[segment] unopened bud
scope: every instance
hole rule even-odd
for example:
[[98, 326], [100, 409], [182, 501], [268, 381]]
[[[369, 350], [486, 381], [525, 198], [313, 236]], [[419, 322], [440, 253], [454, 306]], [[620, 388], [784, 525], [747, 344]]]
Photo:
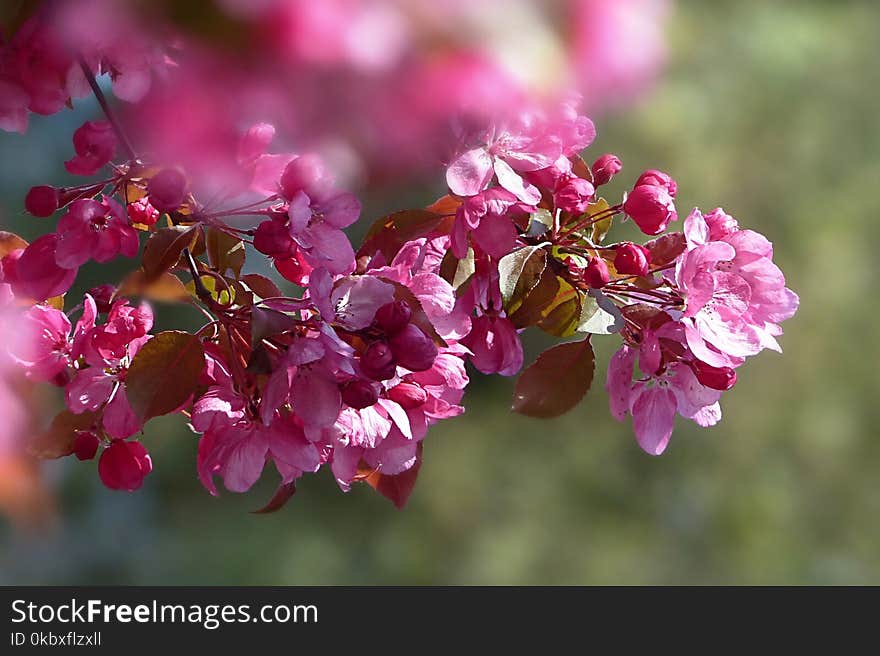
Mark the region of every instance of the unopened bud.
[[690, 365], [698, 381], [706, 387], [721, 391], [725, 391], [729, 390], [735, 386], [737, 379], [737, 375], [734, 369], [727, 367], [715, 367], [703, 362], [699, 360], [694, 360]]
[[603, 258], [599, 257], [593, 257], [586, 268], [584, 276], [587, 282], [591, 288], [598, 289], [602, 288], [609, 282], [610, 278], [609, 270], [607, 264]]
[[398, 300], [386, 304], [378, 308], [375, 314], [375, 322], [387, 335], [391, 336], [396, 334], [402, 330], [410, 321], [412, 315], [412, 311], [408, 303], [402, 300]]
[[623, 206], [624, 210], [645, 234], [656, 235], [664, 231], [670, 221], [677, 220], [677, 215], [672, 197], [666, 188], [662, 186], [649, 184], [642, 184], [635, 187], [628, 196]]
[[361, 370], [365, 376], [373, 380], [386, 380], [391, 378], [395, 375], [396, 369], [396, 364], [394, 355], [391, 349], [387, 343], [379, 341], [369, 345], [360, 360]]
[[149, 180], [147, 187], [149, 202], [153, 207], [161, 212], [170, 212], [178, 209], [184, 202], [187, 190], [187, 181], [183, 173], [176, 169], [170, 168], [161, 170]]
[[50, 216], [58, 209], [60, 201], [59, 191], [55, 187], [44, 185], [32, 187], [28, 192], [25, 199], [25, 208], [28, 213], [36, 217], [46, 218]]
[[82, 432], [77, 435], [74, 441], [73, 447], [76, 458], [81, 461], [90, 460], [95, 457], [99, 444], [99, 439], [93, 432]]
[[420, 386], [414, 383], [400, 383], [386, 392], [389, 399], [397, 403], [405, 409], [414, 409], [424, 404], [427, 399], [427, 392]]
[[618, 173], [622, 170], [622, 163], [616, 155], [610, 153], [606, 153], [599, 157], [592, 165], [591, 170], [593, 177], [593, 185], [598, 186], [606, 184]]
[[421, 329], [411, 323], [402, 330], [392, 337], [389, 341], [389, 345], [399, 365], [414, 372], [423, 371], [431, 368], [438, 353], [436, 345]]
[[675, 198], [677, 191], [677, 184], [673, 178], [666, 173], [662, 171], [652, 169], [646, 171], [639, 177], [634, 186], [637, 187], [645, 185], [651, 185], [665, 188], [671, 197]]
[[356, 409], [363, 409], [371, 406], [375, 404], [379, 397], [375, 384], [361, 379], [349, 382], [343, 385], [341, 389], [341, 396], [344, 403], [350, 407]]
[[644, 276], [648, 274], [650, 263], [650, 253], [645, 247], [629, 242], [623, 242], [617, 246], [614, 262], [615, 268], [619, 274], [629, 275]]

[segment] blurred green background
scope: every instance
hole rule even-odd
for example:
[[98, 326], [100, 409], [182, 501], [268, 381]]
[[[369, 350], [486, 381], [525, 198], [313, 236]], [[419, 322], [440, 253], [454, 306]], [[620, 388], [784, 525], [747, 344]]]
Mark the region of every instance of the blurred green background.
[[[364, 486], [342, 495], [327, 472], [304, 479], [290, 504], [274, 516], [249, 515], [272, 494], [271, 475], [248, 495], [209, 496], [195, 478], [195, 440], [178, 418], [153, 420], [145, 439], [156, 466], [138, 495], [105, 491], [90, 463], [52, 462], [45, 473], [60, 497], [58, 519], [47, 529], [21, 531], [0, 519], [0, 584], [650, 584], [815, 584], [880, 583], [880, 449], [876, 325], [880, 315], [871, 286], [877, 279], [876, 245], [880, 172], [880, 4], [873, 2], [680, 2], [671, 27], [671, 63], [659, 85], [637, 106], [596, 119], [601, 135], [586, 159], [611, 149], [623, 158], [627, 182], [648, 166], [668, 170], [679, 180], [679, 208], [721, 206], [774, 241], [777, 261], [803, 302], [799, 314], [785, 325], [784, 356], [767, 352], [741, 369], [739, 385], [723, 400], [724, 420], [712, 430], [681, 421], [665, 455], [654, 459], [640, 452], [627, 425], [611, 420], [601, 382], [615, 339], [597, 339], [599, 377], [585, 404], [557, 421], [541, 422], [512, 415], [508, 410], [513, 380], [475, 376], [466, 396], [467, 414], [432, 429], [419, 482], [404, 513]], [[67, 138], [84, 114], [67, 113], [34, 122], [28, 138], [0, 133], [0, 196], [4, 220], [29, 238], [48, 227], [18, 214], [27, 187], [57, 178], [61, 160], [70, 156]], [[377, 213], [407, 204], [397, 195], [370, 199]], [[545, 342], [527, 339], [527, 360], [533, 359]]]

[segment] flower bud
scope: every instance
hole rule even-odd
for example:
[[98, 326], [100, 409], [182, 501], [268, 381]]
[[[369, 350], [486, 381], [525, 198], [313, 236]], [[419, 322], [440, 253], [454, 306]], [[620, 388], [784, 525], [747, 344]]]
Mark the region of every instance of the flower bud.
[[361, 409], [369, 407], [375, 404], [379, 397], [378, 391], [375, 384], [365, 380], [358, 379], [345, 384], [341, 388], [341, 396], [344, 403], [350, 407], [356, 409]]
[[280, 181], [283, 196], [288, 199], [292, 199], [300, 190], [314, 200], [321, 196], [321, 192], [327, 185], [326, 172], [320, 160], [316, 155], [307, 154], [298, 157], [288, 163], [283, 172]]
[[116, 490], [122, 490], [131, 492], [140, 488], [146, 475], [152, 470], [151, 458], [142, 444], [137, 441], [126, 441], [119, 439], [114, 439], [110, 445], [103, 452], [99, 460], [98, 469], [99, 476], [106, 487]]
[[628, 196], [623, 206], [624, 210], [645, 234], [656, 235], [664, 231], [670, 221], [677, 220], [677, 215], [672, 198], [664, 186], [643, 184], [635, 187]]
[[657, 186], [665, 188], [670, 196], [674, 198], [677, 192], [677, 185], [674, 179], [664, 172], [652, 169], [648, 170], [641, 174], [634, 186], [636, 187], [643, 186]]
[[32, 187], [28, 192], [25, 199], [25, 208], [28, 213], [36, 217], [46, 218], [50, 216], [58, 209], [60, 202], [60, 196], [58, 191], [55, 187], [44, 185]]
[[361, 370], [365, 376], [373, 380], [386, 380], [394, 377], [396, 370], [396, 364], [394, 356], [391, 349], [387, 343], [381, 341], [377, 341], [369, 345], [361, 357], [360, 362]]
[[95, 434], [89, 431], [79, 433], [75, 439], [73, 445], [74, 453], [77, 459], [81, 461], [90, 460], [95, 457], [99, 444], [99, 439]]
[[274, 257], [288, 257], [294, 249], [295, 245], [287, 229], [281, 222], [271, 220], [267, 220], [260, 223], [256, 230], [254, 237], [253, 244], [256, 249], [262, 253]]
[[411, 323], [389, 340], [389, 345], [399, 365], [414, 372], [423, 371], [431, 368], [438, 353], [436, 345], [421, 329]]
[[615, 268], [619, 274], [643, 276], [647, 275], [650, 265], [650, 253], [645, 247], [629, 242], [623, 242], [617, 246], [614, 262]]
[[98, 312], [103, 313], [109, 313], [112, 306], [112, 299], [117, 290], [112, 284], [103, 284], [90, 289], [87, 293], [94, 299]]
[[725, 391], [729, 390], [735, 386], [737, 379], [737, 375], [734, 369], [727, 367], [715, 367], [703, 362], [699, 360], [694, 360], [690, 365], [698, 381], [706, 387], [721, 391]]
[[591, 170], [593, 177], [593, 182], [595, 186], [600, 186], [606, 184], [618, 173], [622, 170], [622, 163], [616, 155], [610, 153], [606, 153], [599, 157], [592, 165]]
[[414, 409], [424, 404], [427, 399], [427, 393], [422, 387], [417, 384], [404, 382], [397, 385], [387, 391], [387, 397], [398, 404], [405, 409]]
[[375, 322], [387, 335], [391, 336], [396, 334], [402, 330], [410, 321], [412, 315], [412, 311], [408, 303], [402, 300], [397, 300], [379, 307], [375, 314]]
[[149, 202], [153, 207], [161, 212], [170, 212], [178, 209], [184, 202], [187, 190], [187, 181], [183, 173], [176, 169], [169, 168], [161, 170], [149, 180], [147, 187]]
[[144, 197], [136, 201], [129, 203], [127, 207], [127, 212], [131, 223], [151, 226], [156, 224], [160, 216], [160, 212], [150, 204], [148, 197]]
[[593, 257], [586, 268], [584, 276], [590, 287], [595, 289], [599, 289], [605, 286], [610, 281], [610, 276], [607, 264], [603, 258], [599, 257]]
[[306, 261], [298, 250], [293, 249], [293, 254], [288, 257], [276, 257], [273, 261], [277, 270], [284, 278], [293, 283], [304, 287], [308, 285], [309, 275], [314, 268]]
[[557, 207], [565, 211], [575, 214], [580, 214], [586, 211], [589, 204], [593, 198], [595, 193], [595, 188], [590, 182], [584, 179], [576, 177], [571, 177], [564, 182], [557, 189], [554, 194], [555, 203]]

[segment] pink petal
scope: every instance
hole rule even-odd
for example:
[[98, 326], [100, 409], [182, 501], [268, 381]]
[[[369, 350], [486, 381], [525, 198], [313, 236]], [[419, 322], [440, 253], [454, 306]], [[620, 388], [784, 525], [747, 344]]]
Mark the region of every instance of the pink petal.
[[134, 413], [126, 396], [124, 386], [120, 386], [114, 397], [105, 408], [103, 416], [103, 424], [105, 429], [110, 436], [122, 439], [129, 437], [140, 431], [142, 426]]
[[622, 420], [629, 412], [630, 404], [630, 398], [633, 385], [632, 379], [636, 354], [635, 350], [623, 345], [610, 359], [606, 379], [605, 387], [609, 397], [609, 403], [611, 415], [618, 420]]
[[477, 148], [460, 154], [447, 168], [446, 176], [447, 184], [453, 193], [460, 196], [474, 196], [487, 187], [492, 177], [492, 158], [485, 148]]
[[520, 200], [530, 205], [534, 205], [540, 202], [541, 198], [541, 194], [537, 187], [527, 182], [517, 173], [502, 159], [496, 158], [494, 164], [495, 173], [501, 186], [512, 193]]
[[643, 383], [639, 383], [634, 390], [633, 402], [631, 408], [634, 430], [637, 440], [642, 449], [651, 455], [660, 455], [665, 450], [674, 428], [674, 420], [676, 408], [676, 399], [672, 391], [660, 386], [649, 387]]
[[66, 403], [69, 410], [75, 414], [81, 414], [88, 411], [94, 412], [100, 408], [110, 397], [112, 391], [117, 383], [114, 377], [108, 375], [101, 369], [91, 367], [77, 373], [65, 390]]
[[291, 405], [294, 411], [302, 420], [306, 424], [318, 427], [330, 427], [336, 422], [342, 406], [341, 395], [337, 383], [313, 369], [309, 370], [303, 369], [296, 375], [291, 388]]

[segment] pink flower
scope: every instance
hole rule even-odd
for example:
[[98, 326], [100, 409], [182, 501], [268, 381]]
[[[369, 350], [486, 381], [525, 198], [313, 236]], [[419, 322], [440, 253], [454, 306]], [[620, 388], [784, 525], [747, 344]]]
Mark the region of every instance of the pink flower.
[[517, 231], [512, 219], [517, 215], [536, 210], [531, 206], [520, 202], [514, 194], [497, 186], [466, 198], [456, 211], [451, 238], [452, 252], [459, 258], [465, 257], [469, 246], [469, 238], [485, 252], [496, 258], [503, 257], [516, 247]]
[[55, 258], [57, 265], [66, 269], [75, 269], [91, 259], [101, 263], [109, 261], [120, 254], [129, 257], [137, 256], [139, 241], [137, 233], [130, 225], [123, 208], [113, 199], [105, 196], [100, 203], [91, 199], [82, 199], [73, 202], [58, 224], [59, 237], [55, 253]]
[[664, 188], [673, 199], [677, 195], [677, 185], [674, 179], [665, 172], [654, 169], [650, 169], [642, 173], [635, 183], [634, 187], [645, 186], [659, 186]]
[[71, 324], [68, 318], [63, 312], [47, 306], [35, 305], [25, 312], [22, 317], [22, 325], [23, 337], [12, 352], [13, 357], [25, 370], [29, 378], [39, 381], [51, 381], [64, 372], [71, 363], [72, 345], [70, 340]]
[[580, 214], [586, 211], [589, 204], [593, 199], [595, 195], [595, 188], [590, 182], [581, 178], [574, 176], [566, 176], [557, 186], [554, 192], [554, 200], [556, 207], [568, 212], [575, 214]]
[[785, 277], [773, 261], [772, 245], [761, 235], [750, 230], [738, 230], [734, 221], [719, 209], [711, 214], [717, 234], [725, 234], [719, 241], [711, 240], [709, 225], [699, 210], [694, 210], [685, 222], [688, 248], [676, 262], [675, 280], [686, 297], [686, 308], [682, 319], [688, 344], [699, 359], [715, 367], [737, 367], [744, 357], [756, 354], [766, 348], [782, 351], [775, 338], [782, 333], [779, 323], [795, 314], [799, 302], [798, 296], [785, 286]]
[[139, 200], [129, 203], [127, 207], [127, 212], [131, 223], [149, 226], [155, 225], [160, 217], [160, 212], [149, 203], [149, 198], [145, 196]]
[[151, 458], [142, 444], [137, 441], [124, 441], [120, 439], [114, 439], [101, 455], [98, 466], [99, 475], [104, 485], [110, 489], [132, 492], [138, 489], [142, 486], [144, 478], [152, 471], [152, 463]]
[[[716, 424], [721, 419], [721, 410], [718, 402], [721, 392], [702, 385], [686, 363], [672, 362], [658, 369], [661, 359], [659, 343], [655, 334], [648, 332], [639, 350], [625, 345], [615, 353], [609, 364], [606, 382], [612, 416], [620, 420], [631, 413], [636, 439], [643, 450], [652, 455], [661, 455], [665, 449], [673, 432], [675, 415], [679, 414], [705, 427]], [[637, 355], [640, 367], [646, 377], [633, 383], [633, 370]], [[676, 329], [671, 327], [662, 332], [668, 339]]]
[[114, 131], [110, 123], [105, 121], [87, 121], [74, 132], [73, 140], [76, 156], [65, 162], [65, 167], [70, 174], [89, 176], [96, 173], [114, 158], [117, 141]]
[[77, 276], [77, 268], [62, 267], [57, 264], [56, 255], [60, 240], [60, 235], [52, 233], [39, 237], [26, 248], [15, 264], [16, 280], [12, 285], [16, 295], [40, 301], [63, 294], [69, 290]]
[[485, 374], [495, 373], [506, 376], [516, 375], [523, 366], [523, 354], [522, 346], [516, 330], [511, 321], [505, 317], [484, 314], [473, 319], [471, 332], [460, 341], [472, 352], [471, 361], [478, 370]]

